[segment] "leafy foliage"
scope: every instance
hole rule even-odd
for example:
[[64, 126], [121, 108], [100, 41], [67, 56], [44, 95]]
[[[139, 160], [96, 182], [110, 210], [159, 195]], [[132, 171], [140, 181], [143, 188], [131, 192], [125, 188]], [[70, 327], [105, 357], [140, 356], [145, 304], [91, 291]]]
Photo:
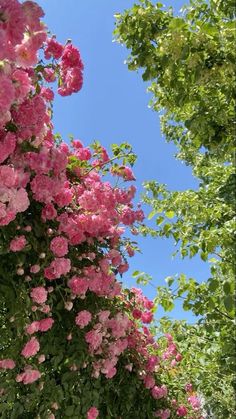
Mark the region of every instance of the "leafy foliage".
[[[128, 11], [116, 15], [117, 20], [115, 34], [117, 40], [126, 45], [130, 52], [127, 62], [130, 70], [142, 70], [142, 79], [151, 82], [149, 89], [153, 95], [151, 105], [156, 111], [161, 113], [162, 130], [167, 140], [175, 143], [178, 149], [177, 158], [191, 166], [198, 183], [196, 190], [176, 191], [168, 191], [167, 187], [154, 181], [146, 182], [143, 200], [152, 207], [149, 219], [154, 218], [157, 228], [141, 227], [142, 234], [160, 237], [173, 238], [177, 252], [183, 258], [199, 255], [203, 261], [210, 264], [211, 277], [203, 281], [199, 279], [188, 278], [183, 274], [178, 277], [167, 278], [167, 286], [158, 287], [156, 301], [169, 311], [173, 308], [176, 299], [182, 299], [184, 310], [191, 310], [201, 319], [195, 326], [173, 323], [176, 337], [180, 337], [180, 331], [188, 351], [194, 351], [196, 360], [192, 363], [187, 360], [189, 371], [203, 395], [210, 410], [218, 417], [234, 417], [235, 412], [232, 388], [235, 384], [232, 376], [235, 365], [235, 280], [235, 225], [236, 191], [234, 159], [235, 145], [234, 141], [235, 129], [235, 9], [232, 1], [210, 0], [191, 0], [188, 6], [183, 7], [181, 15], [174, 17], [172, 9], [164, 10], [161, 3], [154, 4], [147, 0], [142, 0]], [[223, 386], [227, 395], [224, 400], [219, 395]]]

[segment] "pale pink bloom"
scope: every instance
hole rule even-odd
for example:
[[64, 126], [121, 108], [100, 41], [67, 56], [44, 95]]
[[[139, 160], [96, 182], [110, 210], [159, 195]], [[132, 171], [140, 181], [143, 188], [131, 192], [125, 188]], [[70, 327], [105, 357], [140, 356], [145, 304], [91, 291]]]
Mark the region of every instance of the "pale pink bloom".
[[36, 287], [31, 290], [30, 295], [33, 301], [39, 304], [42, 304], [46, 302], [47, 298], [47, 291], [44, 287], [40, 286], [41, 287]]
[[34, 332], [38, 332], [39, 328], [39, 321], [35, 321], [33, 322], [29, 325], [26, 328], [26, 333], [31, 334], [36, 333]]
[[59, 407], [57, 403], [55, 401], [53, 404], [52, 402], [51, 408], [57, 410], [59, 409]]
[[46, 358], [44, 354], [41, 354], [38, 358], [38, 363], [40, 364], [44, 362]]
[[73, 302], [72, 301], [69, 301], [65, 302], [64, 306], [67, 311], [71, 311], [73, 307]]
[[192, 395], [188, 397], [188, 401], [191, 405], [194, 410], [199, 410], [201, 407], [201, 402], [197, 396], [193, 395]]
[[87, 332], [85, 336], [85, 339], [86, 341], [89, 345], [91, 351], [98, 349], [102, 342], [103, 337], [102, 333], [98, 330], [92, 330], [88, 332]]
[[40, 346], [38, 341], [37, 338], [33, 337], [28, 341], [24, 347], [21, 352], [21, 355], [25, 357], [25, 358], [29, 358], [32, 356], [36, 355], [36, 353], [40, 350]]
[[88, 410], [87, 415], [87, 419], [96, 419], [98, 417], [99, 413], [98, 409], [96, 407], [92, 407]]
[[185, 391], [188, 392], [192, 392], [193, 390], [193, 385], [191, 383], [187, 383], [185, 386]]
[[36, 264], [34, 266], [33, 264], [30, 268], [30, 272], [33, 273], [38, 273], [40, 270], [40, 265]]
[[3, 359], [1, 360], [0, 361], [0, 369], [14, 369], [15, 367], [15, 362], [11, 359]]
[[168, 419], [170, 417], [171, 413], [169, 409], [161, 410], [163, 409], [156, 411], [154, 415], [156, 416], [154, 417], [159, 417], [161, 419]]
[[86, 310], [82, 310], [84, 311], [79, 312], [76, 317], [75, 321], [76, 325], [80, 327], [82, 329], [86, 326], [91, 322], [92, 316], [90, 312]]
[[23, 250], [26, 244], [26, 239], [24, 235], [20, 235], [22, 236], [17, 236], [13, 239], [11, 240], [10, 245], [10, 250], [14, 252], [15, 252]]
[[65, 256], [68, 252], [68, 241], [66, 238], [62, 237], [56, 237], [51, 241], [50, 245], [50, 249], [54, 254], [55, 256], [60, 257], [61, 257]]
[[25, 367], [25, 368], [24, 372], [21, 373], [16, 376], [16, 380], [17, 382], [21, 382], [26, 385], [26, 384], [30, 384], [34, 382], [40, 378], [41, 376], [40, 372], [39, 371], [34, 369], [28, 368]]
[[144, 380], [144, 384], [146, 388], [150, 389], [154, 387], [155, 385], [155, 380], [153, 376], [149, 375], [148, 375], [146, 376], [145, 376]]
[[151, 393], [154, 399], [158, 399], [167, 397], [167, 387], [164, 385], [160, 386], [162, 387], [155, 386], [151, 389]]

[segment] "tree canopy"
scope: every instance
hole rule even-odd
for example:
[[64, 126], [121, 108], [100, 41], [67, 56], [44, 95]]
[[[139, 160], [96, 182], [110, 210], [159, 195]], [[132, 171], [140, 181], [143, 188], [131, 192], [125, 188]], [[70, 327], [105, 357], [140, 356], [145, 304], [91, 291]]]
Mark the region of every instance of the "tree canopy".
[[[167, 187], [155, 181], [146, 182], [143, 201], [153, 207], [149, 218], [155, 218], [157, 228], [141, 227], [142, 234], [162, 237], [173, 238], [177, 252], [184, 258], [199, 255], [203, 261], [209, 264], [211, 275], [203, 281], [198, 278], [188, 278], [183, 273], [178, 277], [170, 277], [166, 278], [167, 286], [158, 287], [156, 301], [168, 311], [172, 309], [176, 299], [182, 299], [184, 310], [192, 310], [200, 319], [195, 326], [177, 323], [172, 326], [183, 345], [189, 352], [194, 351], [195, 359], [185, 365], [192, 371], [199, 388], [206, 399], [209, 407], [217, 417], [235, 417], [235, 406], [233, 397], [235, 360], [235, 230], [236, 178], [234, 161], [235, 145], [235, 17], [234, 2], [217, 0], [191, 0], [189, 4], [183, 8], [180, 15], [174, 16], [172, 8], [164, 9], [161, 3], [155, 4], [147, 0], [142, 0], [129, 10], [117, 15], [115, 35], [118, 42], [125, 44], [130, 51], [127, 63], [130, 70], [141, 70], [143, 81], [150, 81], [149, 90], [152, 94], [151, 107], [160, 114], [162, 130], [167, 140], [175, 143], [178, 151], [176, 157], [192, 167], [192, 172], [199, 184], [195, 190], [169, 191]], [[224, 395], [220, 396], [222, 387], [226, 389]]]

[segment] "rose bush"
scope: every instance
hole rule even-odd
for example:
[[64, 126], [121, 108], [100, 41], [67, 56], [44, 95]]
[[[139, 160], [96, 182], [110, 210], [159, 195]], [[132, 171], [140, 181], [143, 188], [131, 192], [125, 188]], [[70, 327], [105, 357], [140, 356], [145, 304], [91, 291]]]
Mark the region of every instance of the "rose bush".
[[53, 134], [52, 105], [56, 83], [58, 94], [65, 96], [80, 91], [83, 79], [83, 64], [78, 49], [69, 42], [62, 46], [54, 37], [48, 38], [46, 27], [40, 20], [44, 14], [41, 8], [33, 1], [0, 0], [0, 36], [1, 40], [0, 87], [0, 269], [0, 320], [1, 332], [0, 355], [0, 415], [4, 418], [126, 418], [183, 417], [201, 418], [201, 406], [196, 396], [190, 396], [182, 389], [177, 391], [168, 382], [168, 371], [182, 359], [170, 335], [157, 342], [146, 325], [153, 320], [154, 304], [137, 289], [125, 290], [115, 275], [124, 273], [128, 268], [127, 257], [134, 254], [135, 244], [122, 236], [127, 225], [136, 234], [136, 226], [143, 222], [144, 212], [132, 204], [135, 193], [135, 186], [121, 187], [112, 185], [105, 177], [107, 172], [126, 181], [134, 180], [133, 172], [127, 164], [134, 162], [134, 156], [128, 144], [113, 147], [114, 156], [110, 156], [98, 142], [90, 148], [84, 146], [80, 140], [72, 140], [70, 146]]

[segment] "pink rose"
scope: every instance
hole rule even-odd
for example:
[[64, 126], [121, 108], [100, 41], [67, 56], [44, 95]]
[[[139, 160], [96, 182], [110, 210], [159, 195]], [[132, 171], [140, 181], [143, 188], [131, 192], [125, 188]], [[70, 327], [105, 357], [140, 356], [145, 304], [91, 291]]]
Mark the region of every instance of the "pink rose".
[[89, 324], [92, 318], [92, 316], [90, 312], [86, 310], [82, 310], [84, 311], [79, 312], [76, 317], [75, 321], [76, 325], [80, 327], [81, 329], [83, 328]]
[[177, 412], [177, 416], [183, 417], [187, 415], [188, 411], [186, 407], [184, 405], [180, 405], [179, 408], [178, 407], [176, 414]]
[[11, 369], [15, 368], [15, 362], [11, 359], [2, 359], [4, 360], [0, 360], [0, 369]]
[[34, 382], [40, 378], [41, 376], [40, 372], [37, 370], [36, 370], [29, 368], [25, 368], [24, 372], [21, 373], [16, 376], [16, 380], [17, 382], [21, 382], [26, 385], [26, 384], [30, 384]]
[[39, 351], [40, 347], [38, 340], [34, 337], [28, 341], [24, 347], [21, 352], [21, 355], [25, 357], [25, 358], [29, 358], [32, 356], [37, 355], [35, 354]]
[[87, 419], [96, 419], [98, 417], [99, 413], [98, 409], [96, 407], [92, 407], [88, 410], [87, 415]]
[[10, 245], [10, 250], [14, 252], [20, 251], [25, 247], [26, 243], [26, 239], [24, 235], [20, 235], [22, 236], [17, 236], [13, 239], [11, 240]]
[[60, 257], [61, 257], [65, 256], [68, 252], [68, 241], [66, 238], [62, 237], [56, 237], [51, 241], [50, 245], [50, 249], [54, 254], [55, 256]]
[[45, 332], [52, 328], [54, 321], [53, 319], [49, 317], [50, 318], [46, 318], [39, 321], [39, 331], [44, 332]]
[[31, 290], [30, 295], [33, 301], [39, 304], [42, 304], [46, 302], [47, 298], [47, 290], [43, 287], [36, 287]]

